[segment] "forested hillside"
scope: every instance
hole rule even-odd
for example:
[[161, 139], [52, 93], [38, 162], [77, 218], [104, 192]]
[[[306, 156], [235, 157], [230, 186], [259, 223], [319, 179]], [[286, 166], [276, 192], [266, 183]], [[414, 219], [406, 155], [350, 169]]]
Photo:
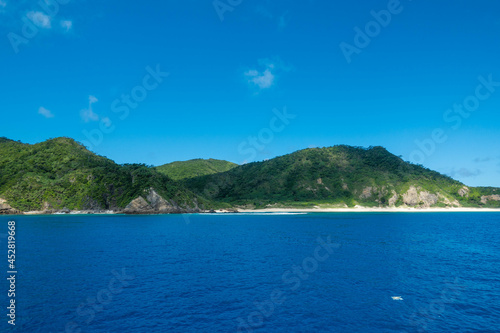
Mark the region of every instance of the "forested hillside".
[[227, 171], [237, 166], [237, 164], [223, 160], [211, 159], [195, 159], [191, 160], [174, 162], [157, 167], [156, 169], [160, 172], [175, 180], [198, 177]]
[[124, 208], [134, 199], [145, 194], [150, 188], [154, 188], [162, 197], [172, 200], [182, 206], [193, 206], [193, 200], [197, 197], [184, 187], [148, 166], [140, 164], [119, 165], [104, 157], [96, 155], [70, 138], [58, 138], [32, 145], [22, 143], [3, 138], [0, 141], [0, 197], [6, 200], [14, 208], [23, 211], [67, 208], [71, 210], [80, 209], [109, 209], [118, 210]]
[[258, 207], [275, 204], [290, 206], [313, 206], [319, 204], [328, 204], [340, 206], [353, 206], [357, 204], [367, 206], [418, 206], [422, 207], [439, 206], [470, 206], [497, 205], [498, 201], [482, 202], [481, 197], [487, 193], [485, 189], [468, 188], [463, 184], [446, 176], [418, 165], [411, 164], [392, 154], [382, 147], [363, 148], [340, 145], [335, 147], [307, 149], [266, 161], [239, 166], [223, 173], [188, 179], [184, 181], [188, 188], [210, 199], [241, 205], [251, 205]]

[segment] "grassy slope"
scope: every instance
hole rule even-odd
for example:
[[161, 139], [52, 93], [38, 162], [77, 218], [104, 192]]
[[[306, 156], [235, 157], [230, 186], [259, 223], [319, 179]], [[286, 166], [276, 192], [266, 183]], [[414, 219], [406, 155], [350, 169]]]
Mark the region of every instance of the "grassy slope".
[[227, 171], [237, 166], [237, 164], [223, 160], [209, 159], [194, 159], [192, 160], [175, 162], [163, 165], [155, 168], [160, 172], [175, 180], [178, 180], [213, 174]]
[[[193, 191], [211, 199], [239, 204], [250, 204], [258, 207], [274, 203], [281, 203], [290, 206], [296, 206], [326, 203], [345, 203], [350, 206], [357, 204], [370, 205], [386, 205], [393, 195], [392, 190], [400, 194], [404, 193], [412, 186], [420, 187], [432, 193], [440, 193], [451, 199], [458, 199], [463, 206], [476, 205], [480, 202], [477, 195], [467, 199], [458, 196], [458, 190], [465, 185], [439, 173], [404, 161], [381, 147], [372, 147], [368, 149], [346, 146], [336, 146], [322, 149], [306, 149], [267, 161], [247, 164], [233, 169], [224, 173], [188, 179], [183, 182]], [[360, 197], [366, 187], [373, 187], [375, 193], [367, 198]], [[396, 205], [402, 204], [401, 197]], [[482, 193], [473, 189], [474, 193]]]
[[124, 208], [130, 201], [143, 194], [145, 190], [154, 187], [160, 195], [167, 199], [172, 199], [181, 205], [185, 203], [190, 204], [196, 196], [181, 185], [145, 165], [119, 165], [104, 157], [96, 155], [70, 138], [57, 138], [33, 145], [24, 144], [6, 139], [0, 139], [0, 196], [6, 199], [13, 207], [24, 211], [41, 209], [46, 202], [58, 209], [65, 207], [72, 209], [111, 209]]

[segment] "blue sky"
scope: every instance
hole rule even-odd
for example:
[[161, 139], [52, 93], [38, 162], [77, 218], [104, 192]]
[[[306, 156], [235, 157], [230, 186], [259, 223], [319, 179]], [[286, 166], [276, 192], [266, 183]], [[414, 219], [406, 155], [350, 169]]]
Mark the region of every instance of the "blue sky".
[[68, 136], [86, 144], [91, 150], [121, 163], [143, 162], [154, 165], [195, 158], [218, 158], [240, 163], [271, 158], [305, 148], [346, 144], [360, 146], [380, 145], [397, 155], [447, 174], [469, 185], [500, 185], [500, 2], [491, 0], [467, 1], [293, 1], [240, 0], [130, 1], [55, 0], [29, 1], [0, 0], [0, 54], [2, 73], [0, 80], [2, 108], [1, 135], [32, 144], [58, 136]]

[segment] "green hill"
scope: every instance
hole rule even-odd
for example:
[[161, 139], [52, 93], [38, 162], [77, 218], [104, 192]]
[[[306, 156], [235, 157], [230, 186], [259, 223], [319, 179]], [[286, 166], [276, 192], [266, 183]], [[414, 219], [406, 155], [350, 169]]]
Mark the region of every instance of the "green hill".
[[315, 149], [307, 149], [266, 161], [247, 164], [233, 168], [227, 172], [184, 180], [184, 184], [194, 192], [209, 199], [249, 207], [281, 206], [296, 207], [310, 207], [314, 206], [331, 207], [353, 206], [358, 204], [365, 206], [411, 206], [415, 207], [446, 206], [498, 206], [498, 200], [481, 201], [486, 190], [478, 188], [468, 188], [463, 184], [439, 173], [404, 161], [381, 147], [360, 148], [341, 145], [327, 148]]
[[11, 214], [17, 211], [30, 211], [34, 210], [55, 211], [66, 208], [70, 210], [110, 210], [134, 213], [183, 212], [226, 207], [340, 207], [360, 205], [366, 206], [441, 207], [449, 206], [500, 207], [500, 189], [491, 187], [469, 187], [437, 172], [404, 161], [381, 147], [368, 148], [341, 146], [317, 149], [307, 149], [266, 161], [237, 166], [230, 162], [214, 160], [195, 160], [183, 162], [176, 162], [156, 168], [140, 164], [119, 165], [104, 157], [96, 155], [70, 138], [58, 138], [31, 145], [0, 137], [0, 214]]
[[227, 171], [237, 166], [237, 164], [223, 160], [211, 159], [194, 159], [192, 160], [174, 162], [157, 167], [156, 169], [160, 172], [175, 180], [179, 180], [189, 178], [191, 178], [223, 172]]
[[0, 143], [0, 198], [7, 200], [8, 204], [14, 208], [23, 211], [67, 208], [71, 210], [99, 210], [104, 209], [119, 210], [124, 208], [133, 200], [141, 196], [145, 198], [152, 187], [162, 197], [184, 209], [195, 207], [197, 202], [201, 204], [207, 203], [179, 184], [152, 168], [141, 164], [119, 165], [104, 157], [94, 154], [70, 138], [58, 138], [32, 145], [1, 138]]

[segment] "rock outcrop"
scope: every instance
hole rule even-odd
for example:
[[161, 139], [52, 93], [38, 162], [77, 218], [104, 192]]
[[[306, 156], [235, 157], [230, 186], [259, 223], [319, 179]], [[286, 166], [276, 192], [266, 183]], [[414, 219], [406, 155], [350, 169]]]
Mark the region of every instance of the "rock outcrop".
[[421, 191], [419, 194], [419, 198], [422, 207], [430, 207], [434, 205], [438, 202], [438, 196], [429, 192], [425, 191]]
[[489, 201], [500, 201], [500, 195], [491, 195], [487, 196], [482, 196], [481, 199], [481, 203], [485, 204]]
[[469, 195], [469, 191], [470, 191], [468, 187], [465, 186], [463, 187], [462, 188], [458, 190], [458, 194], [462, 197], [468, 197]]
[[396, 191], [392, 190], [392, 192], [393, 196], [389, 199], [389, 206], [395, 206], [396, 203], [399, 197], [399, 196]]
[[123, 211], [124, 213], [131, 214], [143, 214], [152, 213], [155, 211], [154, 210], [148, 202], [141, 196], [139, 196], [139, 197], [131, 201], [126, 207]]
[[370, 186], [364, 188], [360, 196], [361, 199], [366, 199], [371, 197], [372, 196], [372, 192], [374, 189]]
[[426, 191], [420, 191], [419, 193], [417, 187], [411, 186], [407, 192], [403, 194], [403, 202], [407, 205], [411, 206], [415, 206], [419, 205], [421, 207], [430, 207], [438, 202], [438, 196]]
[[152, 188], [151, 188], [146, 199], [150, 204], [153, 209], [153, 210], [157, 211], [161, 213], [178, 213], [182, 211], [175, 201], [168, 201], [163, 198]]
[[196, 198], [194, 199], [192, 203], [185, 203], [182, 207], [172, 200], [167, 200], [161, 196], [151, 187], [144, 197], [140, 196], [129, 203], [122, 212], [126, 214], [158, 214], [181, 213], [185, 213], [200, 212]]
[[440, 193], [438, 193], [439, 200], [447, 206], [455, 207], [459, 207], [461, 206], [457, 199], [451, 199], [447, 197]]
[[9, 205], [5, 199], [1, 198], [0, 199], [0, 215], [10, 215], [21, 214], [23, 213], [13, 208]]
[[407, 192], [403, 194], [403, 200], [404, 204], [411, 206], [415, 206], [419, 203], [419, 199], [417, 189], [413, 186], [411, 186]]

